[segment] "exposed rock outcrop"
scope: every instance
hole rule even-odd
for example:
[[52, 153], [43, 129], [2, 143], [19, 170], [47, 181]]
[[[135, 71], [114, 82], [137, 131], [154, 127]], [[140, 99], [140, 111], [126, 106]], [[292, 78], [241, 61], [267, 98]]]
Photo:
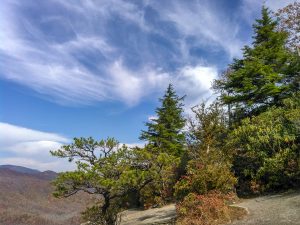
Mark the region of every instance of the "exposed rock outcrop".
[[155, 208], [142, 211], [143, 210], [127, 210], [121, 213], [120, 216], [120, 225], [169, 225], [173, 225], [175, 224], [176, 216], [176, 211], [175, 204], [171, 204], [160, 208]]

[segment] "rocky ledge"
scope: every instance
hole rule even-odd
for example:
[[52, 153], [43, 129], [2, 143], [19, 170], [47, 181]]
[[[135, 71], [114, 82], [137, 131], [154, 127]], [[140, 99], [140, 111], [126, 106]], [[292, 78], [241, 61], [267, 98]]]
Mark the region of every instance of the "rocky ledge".
[[120, 216], [120, 225], [169, 225], [173, 225], [175, 224], [176, 216], [176, 211], [175, 204], [171, 204], [160, 208], [154, 208], [146, 210], [127, 210], [121, 213]]

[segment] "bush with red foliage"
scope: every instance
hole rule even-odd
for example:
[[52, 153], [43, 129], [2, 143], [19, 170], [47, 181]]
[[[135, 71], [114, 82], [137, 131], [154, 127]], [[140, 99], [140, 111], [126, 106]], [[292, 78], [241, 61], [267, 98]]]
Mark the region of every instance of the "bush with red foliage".
[[224, 194], [218, 191], [212, 191], [204, 195], [200, 195], [193, 193], [188, 194], [177, 206], [178, 219], [177, 223], [184, 225], [213, 225], [225, 223], [231, 221], [231, 210], [229, 204], [233, 202], [236, 198], [236, 195], [232, 193]]

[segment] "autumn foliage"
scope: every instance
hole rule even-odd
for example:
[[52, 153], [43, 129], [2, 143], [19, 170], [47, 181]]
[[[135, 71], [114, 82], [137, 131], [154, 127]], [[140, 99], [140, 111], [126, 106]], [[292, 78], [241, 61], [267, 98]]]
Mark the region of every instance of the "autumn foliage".
[[185, 225], [213, 225], [225, 223], [231, 221], [231, 210], [228, 205], [233, 202], [236, 198], [235, 194], [232, 193], [224, 194], [218, 191], [211, 191], [206, 194], [202, 195], [194, 194], [196, 193], [191, 193], [186, 196], [182, 202], [177, 205], [177, 210], [179, 218], [178, 220], [178, 224]]

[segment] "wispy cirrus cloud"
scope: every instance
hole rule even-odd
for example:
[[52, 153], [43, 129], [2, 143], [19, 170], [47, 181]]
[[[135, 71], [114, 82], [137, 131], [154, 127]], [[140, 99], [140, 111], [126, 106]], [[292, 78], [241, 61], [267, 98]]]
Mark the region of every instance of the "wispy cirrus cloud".
[[[180, 55], [181, 50], [175, 50], [173, 46], [182, 40], [172, 40], [168, 42], [166, 38], [167, 32], [154, 26], [149, 19], [145, 16], [147, 4], [137, 5], [131, 2], [117, 1], [113, 4], [109, 1], [96, 2], [90, 1], [79, 1], [77, 5], [69, 1], [52, 0], [37, 7], [32, 0], [26, 2], [14, 1], [4, 1], [0, 14], [1, 41], [6, 44], [0, 46], [1, 68], [1, 77], [26, 86], [48, 97], [49, 100], [64, 104], [89, 104], [101, 101], [119, 101], [129, 105], [137, 104], [142, 98], [156, 93], [165, 88], [168, 83], [177, 81], [191, 83], [192, 77], [182, 76], [177, 74], [186, 68], [185, 64], [190, 56]], [[202, 60], [190, 67], [208, 67]], [[126, 30], [115, 30], [121, 26], [128, 27], [128, 34]], [[119, 35], [129, 39], [125, 41], [115, 38]], [[182, 60], [181, 65], [176, 66], [175, 61]], [[194, 82], [199, 84], [199, 77]], [[37, 18], [33, 18], [33, 14], [37, 14]], [[175, 68], [167, 69], [171, 65]], [[46, 7], [51, 8], [46, 12]], [[31, 10], [31, 14], [25, 10]], [[113, 25], [119, 26], [114, 29]]]
[[[231, 13], [212, 1], [205, 0], [184, 2], [178, 1], [162, 2], [109, 0], [99, 1], [79, 1], [75, 3], [70, 0], [53, 0], [40, 2], [37, 6], [35, 1], [3, 0], [0, 10], [0, 38], [1, 42], [0, 49], [0, 77], [28, 87], [45, 96], [50, 100], [63, 104], [92, 104], [102, 101], [117, 101], [132, 106], [149, 96], [154, 96], [166, 87], [167, 83], [174, 82], [180, 78], [180, 88], [187, 87], [193, 82], [198, 89], [186, 98], [193, 103], [207, 93], [201, 86], [208, 78], [212, 70], [220, 70], [220, 66], [241, 54], [240, 48], [250, 40], [241, 36], [241, 16], [246, 13], [242, 10]], [[244, 0], [237, 9], [259, 10], [259, 1], [252, 2]], [[197, 72], [197, 76], [177, 75], [186, 72], [188, 67], [190, 71]], [[202, 70], [198, 68], [211, 68]]]
[[[210, 48], [211, 51], [215, 51], [213, 49], [221, 49], [228, 53], [230, 57], [235, 57], [240, 55], [240, 50], [243, 44], [240, 40], [238, 34], [239, 28], [239, 24], [235, 17], [230, 17], [213, 3], [211, 1], [204, 0], [200, 1], [190, 1], [190, 5], [182, 1], [171, 1], [168, 7], [162, 7], [158, 4], [154, 6], [158, 11], [162, 19], [174, 23], [182, 35], [185, 41], [185, 46], [193, 47], [190, 44], [205, 48]], [[191, 37], [195, 39], [195, 42], [189, 43], [188, 38], [192, 38]]]

